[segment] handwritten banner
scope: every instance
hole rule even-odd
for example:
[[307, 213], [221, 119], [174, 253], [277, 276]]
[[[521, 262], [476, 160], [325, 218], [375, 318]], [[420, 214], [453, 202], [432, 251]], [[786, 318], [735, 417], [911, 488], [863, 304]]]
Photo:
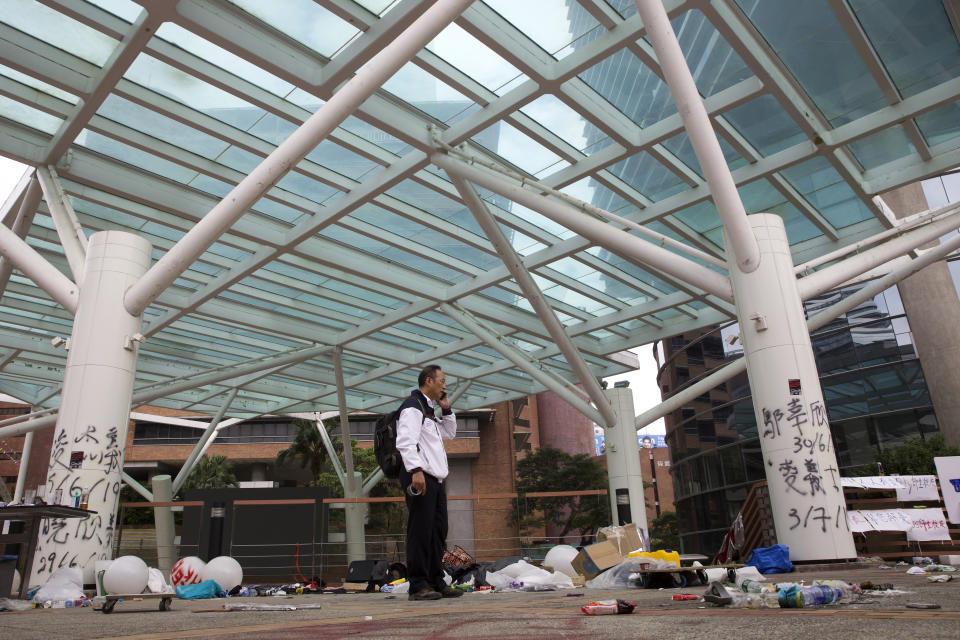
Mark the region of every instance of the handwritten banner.
[[913, 528], [907, 532], [907, 539], [912, 541], [951, 540], [947, 524], [942, 509], [935, 508], [913, 510], [907, 510], [913, 520]]
[[937, 486], [936, 476], [930, 475], [912, 475], [896, 476], [883, 476], [847, 477], [841, 478], [842, 486], [870, 490], [896, 491], [898, 501], [923, 501], [928, 500], [939, 501], [940, 497]]

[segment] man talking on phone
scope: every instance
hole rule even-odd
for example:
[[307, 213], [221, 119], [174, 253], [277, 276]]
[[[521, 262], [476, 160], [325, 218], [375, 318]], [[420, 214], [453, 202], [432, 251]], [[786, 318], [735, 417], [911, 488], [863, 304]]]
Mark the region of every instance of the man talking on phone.
[[[408, 509], [406, 552], [410, 600], [435, 600], [445, 597], [460, 597], [464, 593], [445, 584], [442, 562], [448, 529], [447, 499], [444, 481], [448, 474], [448, 462], [443, 440], [455, 438], [457, 428], [456, 419], [446, 394], [445, 376], [439, 365], [429, 365], [419, 373], [418, 386], [403, 403], [397, 424], [396, 446], [404, 462], [399, 477]], [[439, 406], [442, 415], [437, 418], [436, 411]]]

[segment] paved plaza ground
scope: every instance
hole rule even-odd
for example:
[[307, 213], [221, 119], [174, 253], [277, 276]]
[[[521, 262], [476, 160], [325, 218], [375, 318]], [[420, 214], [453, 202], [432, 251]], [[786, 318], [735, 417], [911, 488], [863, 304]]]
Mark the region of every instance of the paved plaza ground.
[[[384, 594], [301, 595], [286, 597], [238, 598], [194, 601], [174, 600], [171, 611], [157, 611], [157, 601], [121, 602], [109, 616], [90, 608], [33, 610], [0, 614], [0, 640], [85, 640], [89, 638], [109, 638], [117, 640], [159, 640], [179, 638], [205, 638], [219, 640], [266, 640], [295, 638], [448, 639], [495, 638], [499, 640], [553, 638], [595, 638], [828, 639], [960, 639], [960, 580], [933, 584], [924, 576], [906, 575], [904, 567], [888, 570], [860, 569], [809, 571], [769, 577], [778, 582], [828, 578], [857, 582], [892, 583], [909, 594], [862, 597], [859, 601], [804, 609], [726, 609], [694, 601], [672, 601], [674, 593], [702, 594], [705, 588], [604, 590], [579, 589], [558, 592], [466, 594], [462, 598], [432, 602], [409, 602], [403, 594], [390, 599]], [[586, 616], [579, 608], [591, 600], [622, 598], [638, 604], [632, 615]], [[281, 612], [223, 612], [223, 602], [246, 602], [272, 604], [320, 604], [322, 608]], [[939, 604], [941, 609], [912, 609], [905, 605], [917, 602]]]

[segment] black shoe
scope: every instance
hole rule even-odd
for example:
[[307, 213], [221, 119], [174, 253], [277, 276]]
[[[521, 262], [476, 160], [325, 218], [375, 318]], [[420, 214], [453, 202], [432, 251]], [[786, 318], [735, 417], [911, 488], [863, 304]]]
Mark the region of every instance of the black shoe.
[[439, 600], [443, 596], [435, 590], [429, 588], [425, 588], [415, 593], [411, 592], [408, 596], [408, 600], [413, 601], [418, 601]]
[[464, 592], [451, 586], [445, 586], [441, 592], [440, 590], [440, 594], [442, 598], [452, 598], [461, 597]]

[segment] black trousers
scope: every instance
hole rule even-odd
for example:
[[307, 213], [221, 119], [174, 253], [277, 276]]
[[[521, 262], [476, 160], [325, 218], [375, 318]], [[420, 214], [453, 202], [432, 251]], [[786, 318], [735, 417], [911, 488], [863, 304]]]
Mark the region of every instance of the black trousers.
[[445, 485], [429, 474], [424, 473], [426, 485], [424, 492], [418, 496], [412, 496], [406, 491], [413, 478], [403, 468], [400, 473], [400, 482], [404, 491], [408, 514], [406, 545], [406, 554], [408, 578], [411, 594], [429, 588], [439, 591], [445, 587], [442, 558], [446, 548], [446, 539], [448, 531], [448, 518]]

